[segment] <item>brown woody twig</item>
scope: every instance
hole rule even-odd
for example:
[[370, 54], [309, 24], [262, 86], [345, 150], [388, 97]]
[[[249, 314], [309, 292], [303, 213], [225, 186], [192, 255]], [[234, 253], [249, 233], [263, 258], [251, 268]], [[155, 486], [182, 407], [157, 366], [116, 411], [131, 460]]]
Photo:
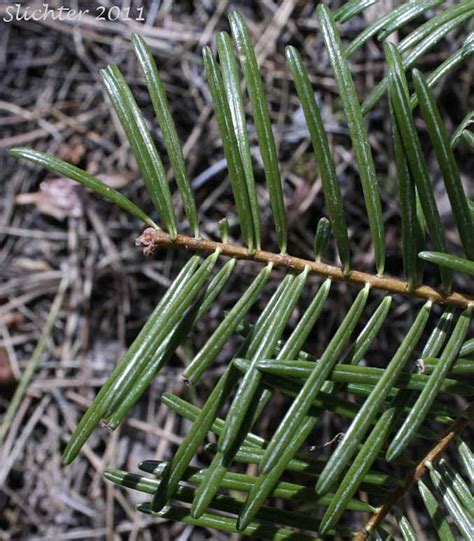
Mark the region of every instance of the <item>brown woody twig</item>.
[[190, 237], [178, 234], [175, 239], [171, 239], [169, 234], [160, 229], [147, 228], [137, 240], [137, 245], [142, 247], [145, 255], [151, 255], [161, 248], [173, 245], [182, 247], [193, 252], [213, 253], [217, 249], [221, 250], [222, 255], [238, 259], [242, 259], [284, 267], [289, 269], [301, 271], [306, 267], [312, 272], [323, 277], [360, 285], [370, 284], [374, 288], [384, 290], [388, 292], [432, 301], [439, 304], [454, 305], [464, 308], [469, 304], [474, 302], [474, 297], [458, 292], [446, 294], [442, 291], [425, 285], [421, 285], [409, 291], [407, 282], [396, 278], [385, 276], [379, 276], [354, 270], [348, 274], [344, 274], [341, 268], [314, 261], [306, 260], [301, 258], [259, 250], [251, 254], [245, 247], [198, 238]]

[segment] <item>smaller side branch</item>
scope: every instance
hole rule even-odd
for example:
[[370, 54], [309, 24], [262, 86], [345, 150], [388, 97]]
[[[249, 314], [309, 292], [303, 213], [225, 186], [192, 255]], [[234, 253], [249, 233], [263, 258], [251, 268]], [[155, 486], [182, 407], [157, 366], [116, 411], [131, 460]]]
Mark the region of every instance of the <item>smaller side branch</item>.
[[161, 248], [173, 245], [182, 247], [188, 250], [196, 252], [211, 253], [218, 249], [221, 250], [222, 255], [238, 259], [243, 259], [268, 264], [268, 263], [294, 270], [301, 271], [306, 267], [312, 272], [326, 278], [361, 285], [369, 284], [374, 288], [384, 290], [390, 293], [403, 295], [432, 301], [439, 304], [455, 305], [465, 309], [469, 303], [474, 303], [474, 297], [458, 292], [447, 294], [440, 290], [424, 285], [419, 286], [410, 291], [406, 281], [386, 276], [379, 276], [354, 270], [348, 274], [344, 274], [341, 268], [288, 255], [283, 255], [260, 250], [250, 253], [245, 247], [181, 235], [177, 235], [175, 239], [171, 239], [169, 234], [159, 229], [147, 228], [137, 240], [137, 245], [142, 247], [145, 255], [150, 255], [157, 252]]
[[362, 529], [354, 535], [353, 541], [366, 541], [374, 530], [397, 503], [411, 488], [416, 482], [423, 478], [428, 469], [427, 464], [434, 462], [469, 423], [474, 417], [474, 403], [471, 403], [465, 411], [463, 416], [458, 418], [442, 435], [438, 441], [409, 474], [402, 485], [398, 489], [393, 492], [387, 500], [370, 519]]

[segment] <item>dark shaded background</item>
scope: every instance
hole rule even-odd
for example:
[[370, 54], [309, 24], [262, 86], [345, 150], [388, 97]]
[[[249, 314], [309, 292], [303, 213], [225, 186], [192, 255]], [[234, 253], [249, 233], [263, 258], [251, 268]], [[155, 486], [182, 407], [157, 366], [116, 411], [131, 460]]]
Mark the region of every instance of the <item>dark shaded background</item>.
[[[53, 153], [99, 176], [153, 213], [124, 135], [101, 88], [99, 69], [112, 62], [119, 65], [150, 122], [154, 120], [151, 105], [129, 43], [131, 32], [140, 32], [154, 50], [175, 118], [199, 207], [203, 234], [216, 239], [218, 219], [229, 217], [232, 241], [240, 242], [223, 155], [201, 61], [201, 46], [214, 43], [215, 31], [228, 28], [226, 14], [232, 7], [241, 10], [248, 20], [264, 77], [278, 144], [288, 213], [290, 254], [312, 258], [313, 236], [317, 221], [324, 213], [321, 184], [284, 56], [285, 45], [296, 45], [304, 56], [323, 112], [344, 197], [357, 269], [374, 268], [366, 217], [345, 120], [314, 15], [316, 1], [295, 1], [126, 1], [120, 2], [49, 2], [51, 8], [63, 6], [100, 13], [99, 7], [143, 8], [144, 21], [98, 21], [91, 15], [72, 24], [61, 20], [0, 22], [0, 209], [0, 303], [0, 411], [5, 408], [43, 328], [57, 287], [66, 268], [72, 275], [72, 283], [39, 370], [14, 421], [13, 427], [0, 453], [0, 539], [173, 539], [230, 539], [227, 535], [151, 520], [133, 510], [141, 496], [113, 488], [101, 478], [108, 465], [136, 471], [136, 463], [145, 458], [169, 459], [188, 425], [160, 405], [159, 396], [165, 388], [201, 404], [224, 364], [215, 365], [202, 385], [192, 390], [183, 387], [178, 375], [226, 309], [232, 306], [257, 269], [241, 263], [230, 285], [184, 349], [180, 348], [170, 367], [163, 371], [120, 429], [112, 435], [98, 428], [79, 459], [68, 467], [61, 466], [61, 454], [75, 424], [118, 359], [135, 336], [166, 287], [188, 255], [174, 250], [146, 259], [133, 244], [142, 227], [130, 217], [71, 182], [6, 156], [11, 146], [26, 146]], [[389, 273], [400, 275], [402, 270], [399, 248], [400, 228], [386, 105], [384, 99], [369, 116], [368, 123], [383, 195]], [[472, 62], [435, 89], [448, 129], [451, 133], [472, 105]], [[355, 55], [352, 67], [361, 100], [385, 72], [381, 47], [372, 41]], [[399, 299], [376, 344], [379, 364], [403, 335], [415, 307]], [[317, 330], [309, 346], [316, 355], [348, 306], [355, 290], [341, 284], [322, 329]], [[264, 228], [263, 246], [270, 250], [276, 246], [267, 196], [257, 154], [256, 171]], [[385, 0], [341, 28], [346, 40], [399, 2]], [[438, 199], [453, 253], [459, 246], [430, 146], [426, 144], [434, 181], [439, 188]], [[419, 64], [426, 72], [456, 49], [467, 33], [455, 32]], [[324, 443], [342, 428], [338, 420], [327, 419], [310, 443]], [[465, 182], [474, 197], [472, 177], [474, 159], [462, 148], [458, 153]], [[182, 233], [188, 231], [179, 200], [175, 198]], [[161, 150], [161, 134], [155, 122], [153, 131]], [[282, 272], [276, 271], [267, 298]], [[428, 272], [427, 281], [437, 283], [436, 273]], [[221, 359], [228, 359], [231, 343]], [[327, 2], [334, 9], [342, 2]], [[335, 260], [332, 245], [328, 260]], [[419, 122], [420, 132], [424, 138], [424, 124]], [[7, 3], [0, 3], [2, 17]]]

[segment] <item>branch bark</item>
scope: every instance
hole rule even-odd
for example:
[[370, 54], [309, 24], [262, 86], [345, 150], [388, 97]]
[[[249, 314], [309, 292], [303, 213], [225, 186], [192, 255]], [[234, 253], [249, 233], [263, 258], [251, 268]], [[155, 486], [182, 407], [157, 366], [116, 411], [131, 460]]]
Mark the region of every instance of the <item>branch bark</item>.
[[461, 292], [454, 292], [447, 294], [440, 290], [425, 285], [421, 285], [409, 291], [407, 282], [399, 279], [387, 276], [379, 276], [354, 270], [348, 274], [344, 274], [341, 268], [288, 255], [283, 255], [260, 250], [250, 253], [245, 247], [181, 235], [177, 235], [176, 239], [171, 239], [169, 234], [160, 229], [147, 228], [137, 240], [136, 244], [142, 248], [145, 255], [150, 255], [157, 252], [161, 247], [178, 246], [194, 252], [211, 253], [218, 250], [225, 256], [268, 264], [269, 263], [293, 270], [302, 271], [306, 266], [312, 272], [325, 278], [361, 285], [369, 284], [376, 289], [384, 290], [390, 293], [432, 301], [439, 304], [454, 305], [464, 308], [470, 303], [474, 304], [474, 297]]

